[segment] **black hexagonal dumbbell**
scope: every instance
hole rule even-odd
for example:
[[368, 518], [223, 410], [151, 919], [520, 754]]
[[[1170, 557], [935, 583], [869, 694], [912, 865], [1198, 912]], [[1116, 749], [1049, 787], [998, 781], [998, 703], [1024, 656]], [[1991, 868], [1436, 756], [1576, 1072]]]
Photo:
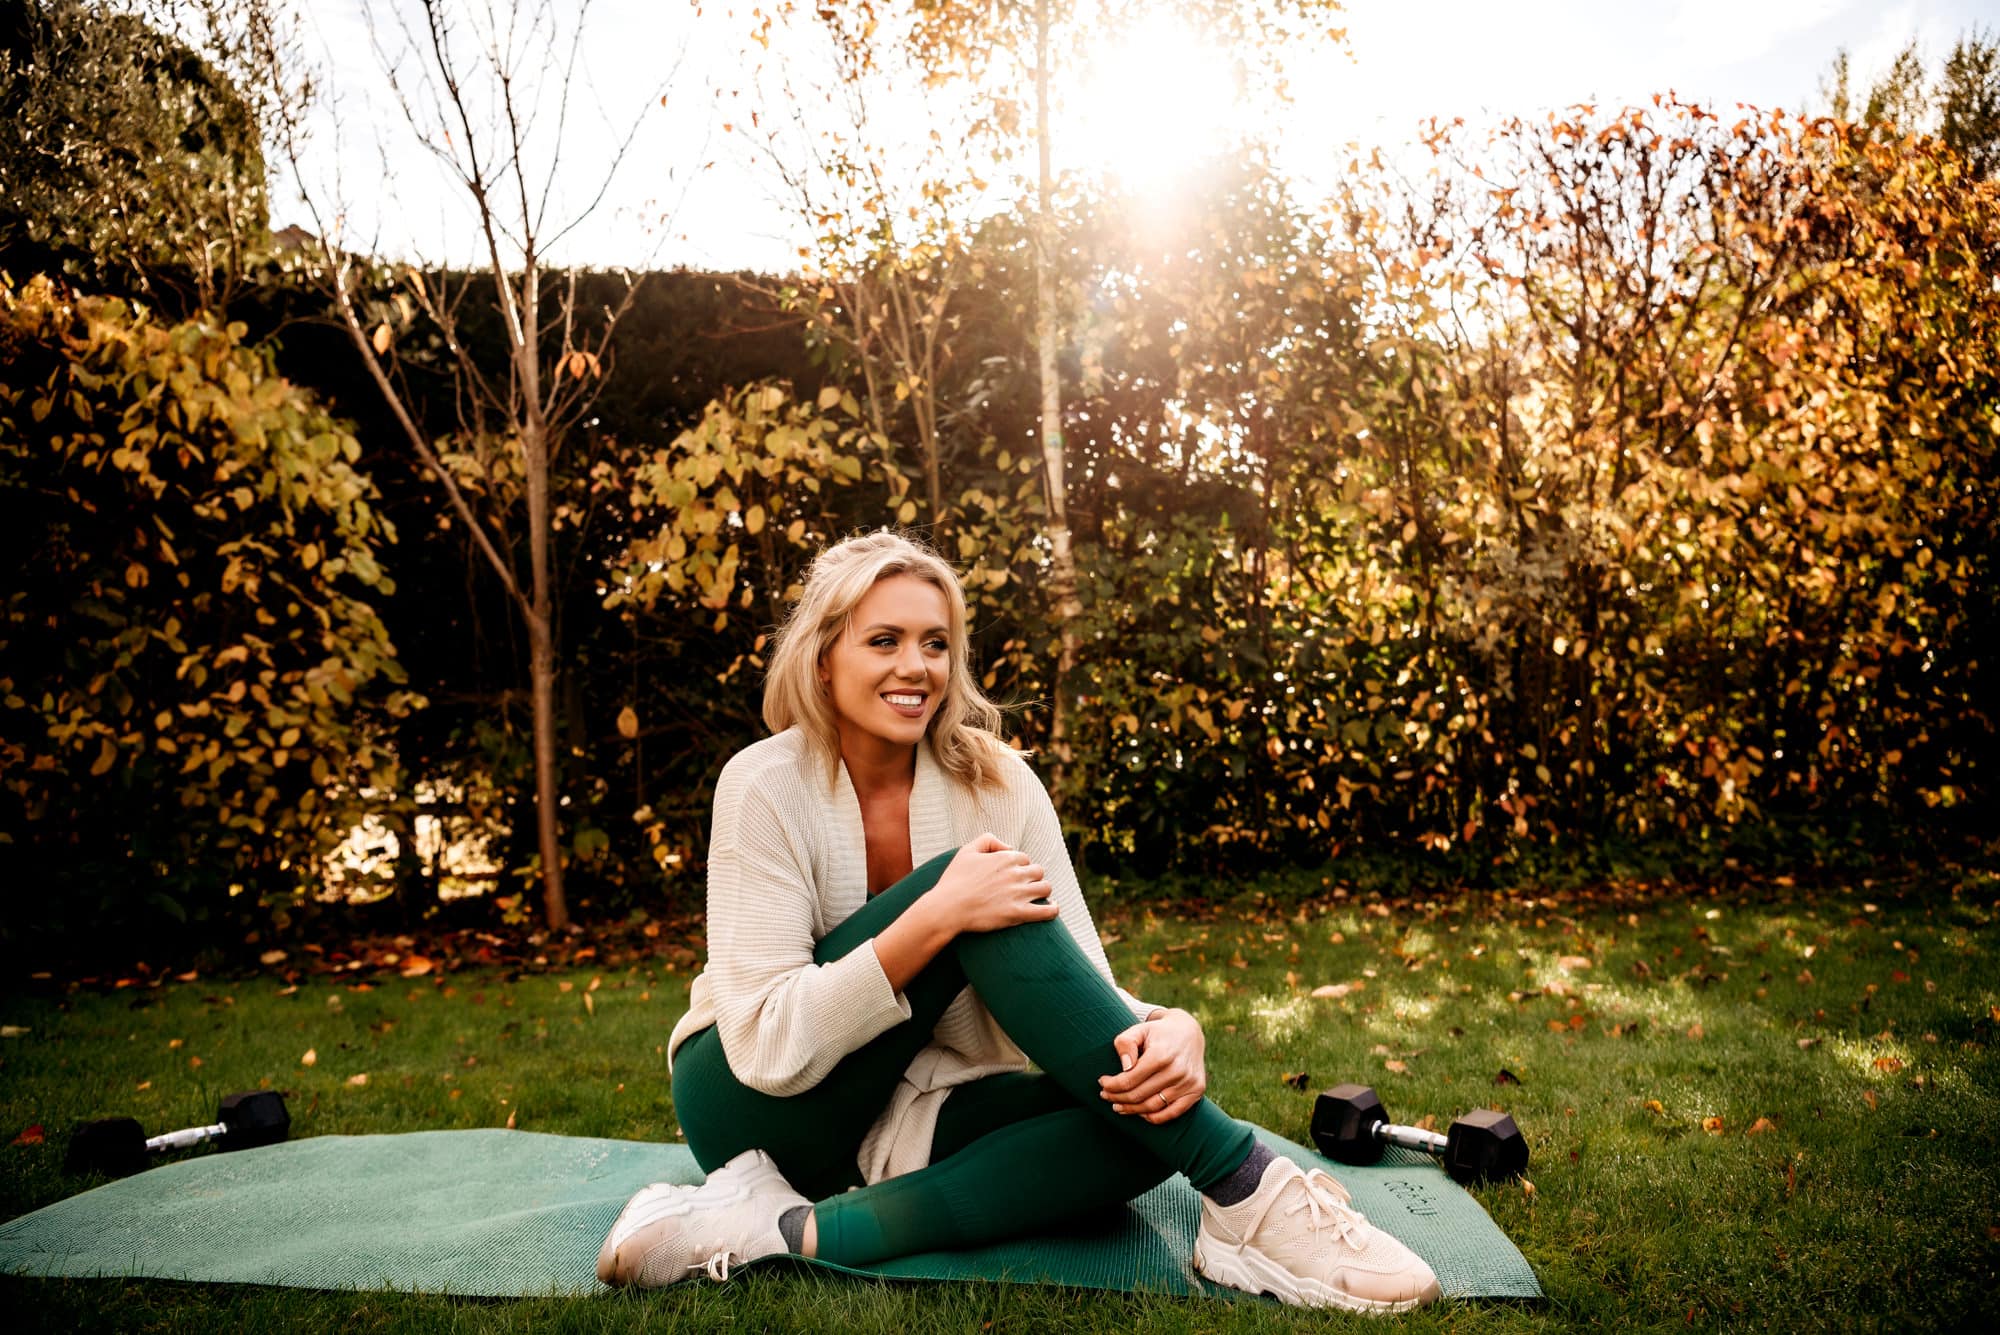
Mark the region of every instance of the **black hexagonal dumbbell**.
[[1311, 1122], [1311, 1137], [1322, 1154], [1341, 1162], [1363, 1166], [1378, 1161], [1387, 1145], [1394, 1144], [1422, 1151], [1439, 1158], [1450, 1177], [1462, 1183], [1500, 1180], [1521, 1175], [1529, 1161], [1525, 1138], [1509, 1114], [1486, 1109], [1476, 1110], [1456, 1120], [1445, 1135], [1391, 1123], [1378, 1095], [1368, 1086], [1344, 1083], [1318, 1096]]
[[283, 1094], [271, 1090], [231, 1094], [222, 1098], [216, 1124], [183, 1129], [147, 1139], [139, 1122], [127, 1116], [91, 1122], [78, 1129], [69, 1143], [65, 1163], [68, 1171], [124, 1176], [150, 1167], [150, 1154], [191, 1147], [214, 1139], [225, 1152], [278, 1143], [287, 1138], [290, 1120]]

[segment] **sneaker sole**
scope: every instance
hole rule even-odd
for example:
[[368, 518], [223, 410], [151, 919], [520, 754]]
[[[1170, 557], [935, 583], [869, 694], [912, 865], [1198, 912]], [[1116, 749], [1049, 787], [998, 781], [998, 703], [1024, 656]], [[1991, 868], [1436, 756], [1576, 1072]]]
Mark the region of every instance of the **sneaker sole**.
[[1406, 1300], [1370, 1300], [1334, 1288], [1307, 1277], [1298, 1276], [1248, 1247], [1221, 1243], [1211, 1236], [1198, 1236], [1193, 1257], [1195, 1267], [1205, 1278], [1249, 1292], [1265, 1294], [1291, 1305], [1331, 1307], [1371, 1315], [1387, 1315], [1411, 1310], [1438, 1297], [1435, 1282], [1424, 1292]]

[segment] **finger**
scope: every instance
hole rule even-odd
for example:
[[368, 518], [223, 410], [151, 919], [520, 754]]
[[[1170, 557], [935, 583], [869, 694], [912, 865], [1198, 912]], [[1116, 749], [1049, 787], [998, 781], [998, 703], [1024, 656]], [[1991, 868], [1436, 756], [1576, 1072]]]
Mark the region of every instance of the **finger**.
[[1185, 1077], [1171, 1068], [1153, 1070], [1142, 1080], [1125, 1090], [1107, 1090], [1102, 1093], [1104, 1097], [1122, 1111], [1141, 1112], [1157, 1111], [1161, 1107], [1160, 1096], [1165, 1095], [1170, 1102], [1185, 1090]]
[[1169, 1084], [1179, 1068], [1170, 1055], [1163, 1051], [1146, 1051], [1142, 1042], [1142, 1050], [1128, 1070], [1102, 1078], [1099, 1085], [1120, 1101], [1132, 1101], [1139, 1097], [1138, 1091], [1150, 1086], [1148, 1094], [1166, 1086], [1161, 1083], [1165, 1079]]
[[[1135, 1024], [1115, 1036], [1113, 1040], [1114, 1053], [1118, 1057], [1121, 1072], [1129, 1072], [1143, 1051], [1144, 1045], [1144, 1026]], [[1122, 1075], [1105, 1076], [1101, 1082], [1108, 1085], [1123, 1080]]]
[[1019, 870], [1019, 874], [1029, 881], [1046, 882], [1046, 871], [1042, 866], [1030, 863], [1024, 863]]
[[1003, 843], [991, 832], [986, 832], [977, 836], [969, 846], [976, 852], [986, 853], [1006, 851], [1007, 846]]
[[1189, 1093], [1178, 1099], [1171, 1100], [1165, 1109], [1145, 1114], [1146, 1120], [1155, 1124], [1163, 1124], [1177, 1119], [1193, 1109], [1200, 1102], [1201, 1094]]

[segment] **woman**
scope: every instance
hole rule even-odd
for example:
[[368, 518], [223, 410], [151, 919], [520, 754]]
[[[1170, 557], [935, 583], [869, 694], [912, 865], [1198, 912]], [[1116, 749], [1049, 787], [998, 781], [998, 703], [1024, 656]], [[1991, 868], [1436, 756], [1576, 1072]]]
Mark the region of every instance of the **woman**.
[[887, 530], [846, 540], [819, 555], [772, 652], [763, 715], [775, 734], [731, 758], [717, 783], [708, 874], [709, 963], [668, 1043], [675, 1109], [706, 1183], [646, 1187], [628, 1203], [601, 1248], [597, 1274], [609, 1284], [661, 1285], [783, 1252], [852, 1265], [1046, 1231], [1081, 1213], [1132, 1199], [1179, 1170], [1204, 1194], [1194, 1262], [1209, 1279], [1296, 1302], [1369, 1311], [1403, 1311], [1438, 1295], [1433, 1272], [1403, 1245], [1365, 1223], [1334, 1179], [1274, 1155], [1205, 1096], [1204, 1034], [1187, 1011], [1148, 1005], [1116, 987], [1067, 858], [1054, 809], [1030, 767], [996, 735], [1001, 718], [970, 674], [964, 597], [953, 571], [931, 551]]

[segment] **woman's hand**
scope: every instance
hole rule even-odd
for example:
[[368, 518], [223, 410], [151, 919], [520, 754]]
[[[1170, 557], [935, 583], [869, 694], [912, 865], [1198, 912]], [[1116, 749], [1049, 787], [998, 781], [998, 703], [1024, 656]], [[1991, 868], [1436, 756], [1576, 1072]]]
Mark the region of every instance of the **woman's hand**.
[[1057, 917], [1059, 911], [1049, 898], [1054, 893], [1042, 867], [1031, 862], [1026, 854], [1008, 847], [988, 832], [962, 847], [942, 875], [933, 891], [950, 906], [955, 931], [984, 932]]
[[1118, 1074], [1099, 1078], [1102, 1095], [1121, 1114], [1142, 1116], [1151, 1123], [1164, 1123], [1184, 1115], [1200, 1101], [1206, 1091], [1205, 1038], [1198, 1021], [1188, 1011], [1170, 1010], [1121, 1032], [1113, 1042], [1124, 1069]]

